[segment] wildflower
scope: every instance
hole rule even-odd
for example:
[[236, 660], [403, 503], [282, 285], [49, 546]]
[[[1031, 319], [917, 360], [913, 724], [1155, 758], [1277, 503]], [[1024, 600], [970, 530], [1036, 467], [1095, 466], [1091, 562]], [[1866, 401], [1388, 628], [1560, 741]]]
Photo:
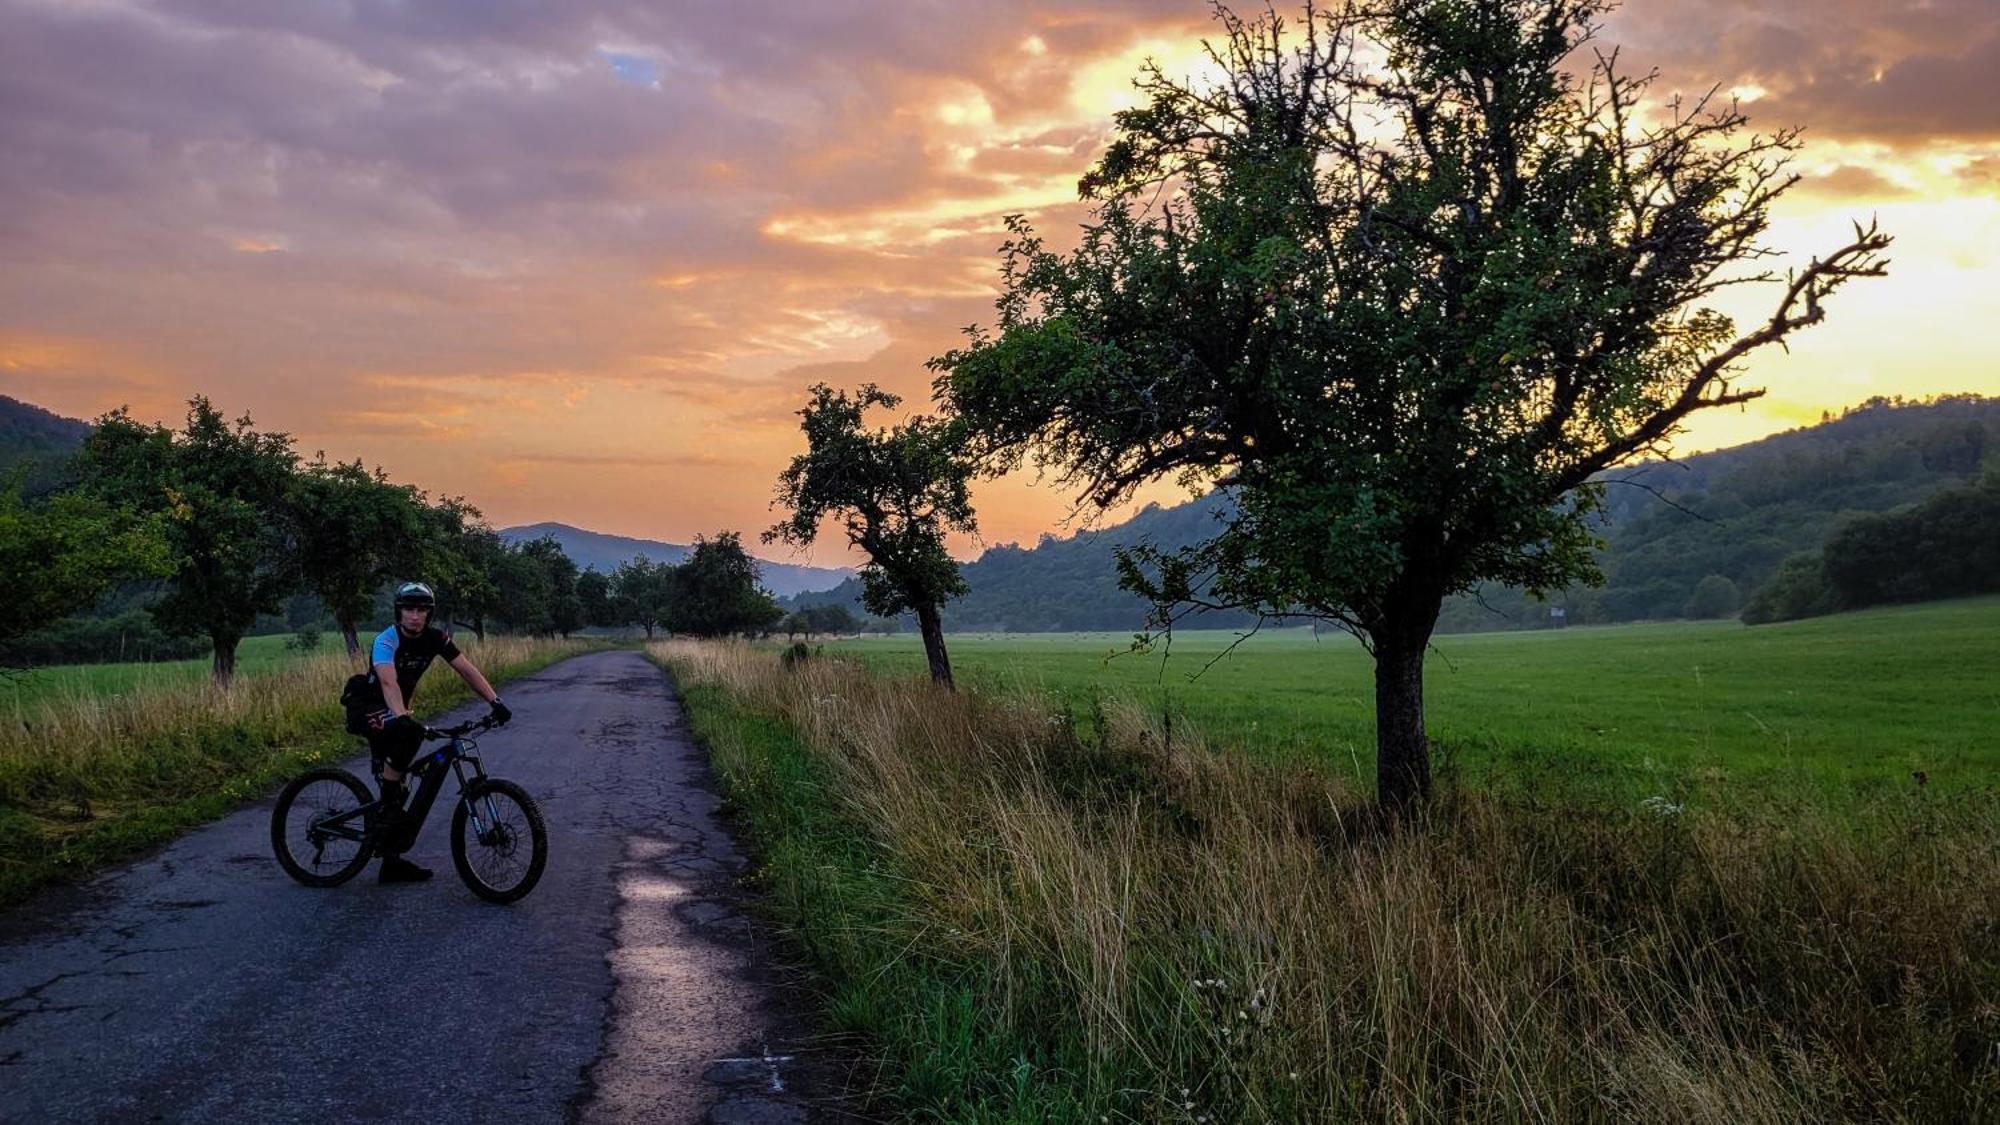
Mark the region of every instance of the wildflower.
[[1658, 818], [1667, 819], [1680, 815], [1684, 811], [1685, 805], [1670, 802], [1663, 796], [1654, 796], [1646, 799], [1640, 803], [1640, 807]]

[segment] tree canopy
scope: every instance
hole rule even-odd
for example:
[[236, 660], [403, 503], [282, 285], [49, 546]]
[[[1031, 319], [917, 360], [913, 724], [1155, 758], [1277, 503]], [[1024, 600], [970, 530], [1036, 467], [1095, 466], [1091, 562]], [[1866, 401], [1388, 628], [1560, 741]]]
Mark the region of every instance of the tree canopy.
[[174, 565], [165, 595], [151, 610], [166, 631], [204, 635], [211, 640], [216, 680], [225, 683], [233, 676], [236, 646], [260, 613], [272, 613], [299, 582], [296, 523], [291, 512], [290, 488], [297, 461], [288, 434], [257, 432], [246, 415], [231, 425], [203, 396], [191, 399], [184, 431], [139, 424], [121, 409], [104, 417], [87, 439], [79, 463], [86, 495], [160, 518]]
[[412, 486], [392, 484], [379, 469], [371, 472], [359, 461], [329, 463], [323, 454], [301, 468], [292, 481], [290, 505], [298, 527], [297, 553], [303, 584], [320, 598], [334, 618], [350, 655], [359, 653], [358, 625], [373, 610], [376, 592], [395, 575], [418, 572], [426, 526], [423, 495]]
[[865, 551], [870, 562], [860, 571], [863, 604], [869, 613], [887, 617], [909, 610], [917, 615], [933, 680], [948, 685], [953, 681], [942, 635], [940, 605], [966, 589], [957, 561], [945, 550], [945, 531], [973, 532], [976, 526], [968, 490], [974, 463], [960, 452], [961, 438], [945, 423], [920, 416], [888, 429], [868, 429], [863, 416], [872, 407], [895, 409], [902, 399], [870, 383], [851, 396], [821, 383], [812, 387], [810, 403], [799, 412], [809, 449], [795, 457], [780, 477], [776, 504], [791, 510], [789, 516], [764, 533], [765, 542], [780, 541], [802, 548], [813, 543], [824, 520], [838, 520], [850, 545]]
[[724, 531], [713, 537], [698, 537], [690, 557], [672, 570], [674, 576], [673, 595], [668, 607], [668, 627], [676, 633], [709, 637], [761, 631], [781, 620], [783, 612], [759, 583], [757, 561], [743, 549], [738, 532]]
[[[1273, 11], [1249, 21], [1219, 7], [1218, 82], [1191, 86], [1148, 66], [1139, 83], [1147, 104], [1116, 115], [1116, 138], [1080, 185], [1095, 211], [1075, 251], [1056, 253], [1019, 217], [1010, 220], [997, 334], [975, 329], [968, 345], [935, 360], [938, 393], [996, 471], [1033, 459], [1105, 506], [1158, 479], [1235, 484], [1238, 506], [1216, 535], [1183, 552], [1129, 551], [1120, 578], [1158, 604], [1160, 625], [1198, 606], [1330, 618], [1362, 636], [1377, 660], [1377, 789], [1392, 809], [1421, 800], [1430, 782], [1422, 703], [1424, 653], [1444, 598], [1487, 580], [1541, 590], [1595, 577], [1591, 519], [1603, 501], [1592, 475], [1664, 446], [1691, 412], [1757, 397], [1735, 381], [1744, 357], [1824, 318], [1823, 298], [1852, 278], [1881, 273], [1886, 236], [1857, 226], [1853, 240], [1781, 279], [1760, 266], [1771, 205], [1790, 185], [1795, 132], [1751, 135], [1739, 107], [1709, 99], [1648, 106], [1651, 77], [1621, 73], [1615, 51], [1576, 61], [1608, 5], [1597, 0], [1391, 0], [1308, 8], [1295, 26]], [[1775, 282], [1775, 311], [1743, 332], [1710, 302], [1725, 286]]]
[[140, 518], [95, 499], [75, 493], [60, 494], [41, 505], [29, 506], [22, 501], [17, 481], [0, 484], [0, 573], [12, 576], [7, 597], [0, 601], [0, 641], [8, 641], [98, 602], [119, 582], [169, 573], [174, 563], [158, 515]]

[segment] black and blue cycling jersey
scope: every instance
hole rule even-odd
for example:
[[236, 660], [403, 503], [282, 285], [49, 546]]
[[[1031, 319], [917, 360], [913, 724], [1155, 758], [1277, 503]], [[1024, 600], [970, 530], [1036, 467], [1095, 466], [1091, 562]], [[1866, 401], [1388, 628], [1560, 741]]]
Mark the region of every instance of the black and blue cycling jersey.
[[414, 636], [405, 635], [398, 627], [392, 625], [377, 635], [372, 645], [368, 682], [379, 693], [379, 684], [374, 665], [393, 664], [405, 707], [409, 707], [417, 683], [434, 659], [441, 657], [448, 662], [461, 655], [448, 632], [433, 626]]

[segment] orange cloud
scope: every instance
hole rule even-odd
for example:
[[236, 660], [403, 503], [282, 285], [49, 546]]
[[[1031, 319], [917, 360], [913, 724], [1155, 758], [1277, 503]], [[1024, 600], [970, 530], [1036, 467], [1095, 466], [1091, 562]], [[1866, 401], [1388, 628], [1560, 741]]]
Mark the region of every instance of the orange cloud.
[[[794, 415], [810, 382], [879, 382], [927, 409], [927, 359], [956, 345], [965, 324], [991, 321], [1002, 215], [1024, 211], [1060, 246], [1084, 216], [1074, 192], [1148, 55], [1173, 74], [1200, 74], [1208, 10], [1193, 0], [999, 0], [924, 19], [897, 5], [556, 5], [499, 14], [482, 5], [308, 8], [186, 0], [158, 7], [30, 5], [10, 12], [0, 65], [0, 390], [81, 417], [124, 403], [169, 420], [196, 391], [338, 457], [360, 456], [430, 490], [465, 495], [504, 523], [551, 519], [680, 542], [720, 527], [762, 528], [774, 477], [802, 442]], [[1741, 88], [1760, 126], [1806, 125], [1805, 182], [1783, 203], [1771, 244], [1796, 260], [1829, 244], [1857, 209], [1899, 236], [1891, 280], [1845, 294], [1790, 356], [1761, 357], [1747, 376], [1772, 394], [1745, 412], [1697, 422], [1688, 448], [1753, 437], [1876, 393], [2000, 389], [2000, 363], [1960, 326], [2000, 320], [1984, 279], [1999, 254], [2000, 146], [1992, 58], [2000, 17], [1985, 0], [1885, 6], [1865, 0], [1781, 0], [1748, 8], [1721, 0], [1635, 0], [1614, 12], [1606, 36], [1664, 69], [1663, 88]], [[1071, 513], [1066, 495], [1012, 479], [978, 489], [986, 541], [1030, 541]], [[1760, 296], [1729, 307], [1743, 322], [1768, 313]]]

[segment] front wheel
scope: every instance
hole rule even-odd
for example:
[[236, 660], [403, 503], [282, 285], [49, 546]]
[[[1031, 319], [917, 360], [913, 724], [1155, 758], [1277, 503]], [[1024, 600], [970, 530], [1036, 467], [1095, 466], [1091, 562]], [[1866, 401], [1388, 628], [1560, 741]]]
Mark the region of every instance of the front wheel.
[[494, 903], [511, 903], [527, 895], [539, 880], [547, 859], [547, 831], [539, 806], [527, 792], [512, 782], [490, 778], [475, 782], [454, 808], [451, 847], [455, 867], [463, 881], [478, 896]]
[[376, 797], [363, 782], [345, 770], [325, 768], [312, 770], [296, 778], [282, 791], [272, 812], [271, 837], [274, 851], [282, 868], [298, 882], [315, 887], [333, 887], [345, 882], [365, 867], [373, 853], [367, 837], [365, 819]]

